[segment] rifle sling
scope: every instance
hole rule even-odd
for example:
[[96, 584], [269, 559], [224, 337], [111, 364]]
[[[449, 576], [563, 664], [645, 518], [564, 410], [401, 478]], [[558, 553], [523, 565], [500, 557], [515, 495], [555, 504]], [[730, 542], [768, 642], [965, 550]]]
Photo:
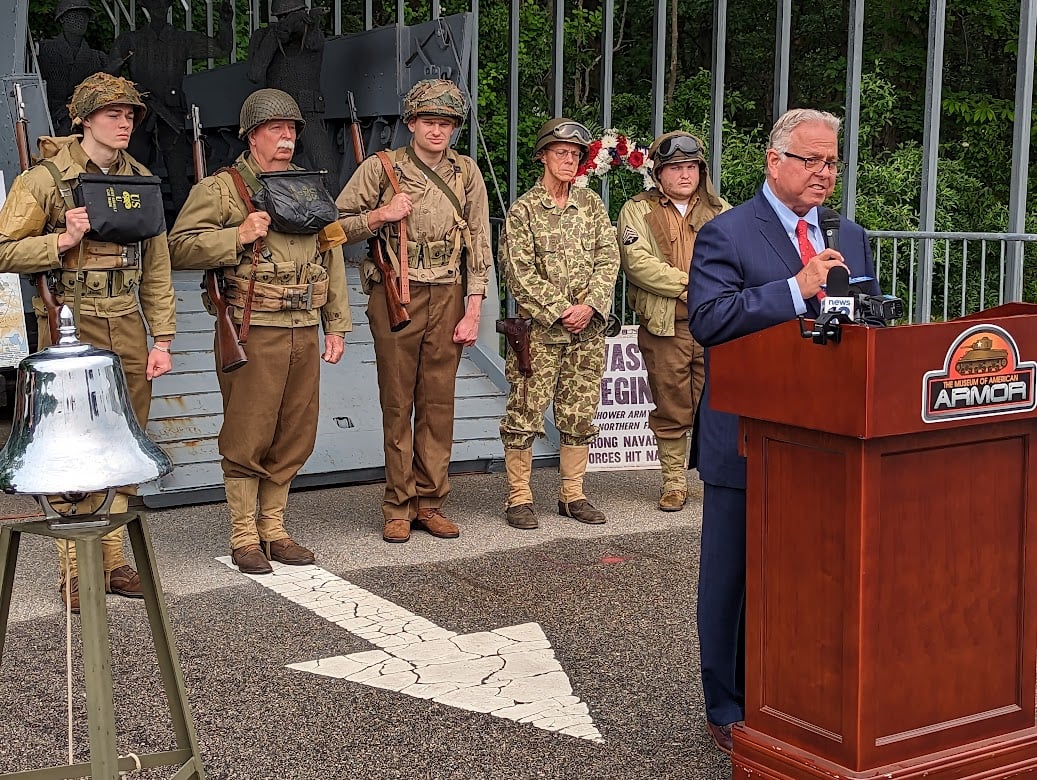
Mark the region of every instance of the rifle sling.
[[[410, 303], [409, 279], [409, 264], [407, 254], [407, 219], [405, 217], [399, 221], [399, 239], [398, 258], [400, 266], [399, 283], [400, 300], [403, 305]], [[399, 194], [401, 190], [400, 184], [387, 153], [379, 150], [376, 154], [395, 194]], [[392, 280], [384, 280], [388, 284]]]
[[[241, 326], [239, 330], [238, 342], [242, 345], [246, 344], [249, 332], [255, 283], [260, 254], [262, 250], [262, 238], [258, 237], [253, 243], [252, 256], [252, 264], [247, 295], [243, 309]], [[242, 200], [250, 214], [256, 211], [249, 192], [239, 168], [235, 165], [222, 169], [230, 175], [239, 196]], [[248, 170], [247, 173], [258, 186], [258, 181]]]

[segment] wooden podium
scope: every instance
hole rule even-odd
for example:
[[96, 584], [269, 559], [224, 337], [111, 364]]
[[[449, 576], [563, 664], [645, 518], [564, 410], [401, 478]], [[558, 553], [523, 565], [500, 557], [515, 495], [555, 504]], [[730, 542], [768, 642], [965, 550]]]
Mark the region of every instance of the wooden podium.
[[1035, 690], [1037, 662], [1037, 333], [1037, 305], [1011, 304], [947, 323], [887, 328], [843, 327], [841, 342], [822, 345], [801, 337], [798, 321], [790, 322], [711, 349], [712, 407], [741, 415], [742, 448], [747, 458], [746, 722], [734, 730], [734, 778], [873, 778], [945, 780], [1037, 777]]

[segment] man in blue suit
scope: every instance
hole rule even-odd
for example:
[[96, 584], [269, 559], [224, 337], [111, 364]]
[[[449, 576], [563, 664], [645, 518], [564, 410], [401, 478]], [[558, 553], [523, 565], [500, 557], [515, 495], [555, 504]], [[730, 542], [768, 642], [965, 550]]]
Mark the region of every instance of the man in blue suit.
[[[832, 266], [845, 265], [851, 277], [875, 277], [871, 254], [864, 229], [843, 217], [840, 221], [840, 252], [825, 247], [817, 210], [832, 193], [842, 164], [837, 160], [840, 120], [830, 113], [798, 108], [784, 114], [773, 126], [766, 155], [766, 182], [753, 199], [705, 223], [695, 243], [688, 293], [690, 331], [706, 349], [706, 382], [700, 413], [697, 465], [704, 487], [703, 520], [697, 615], [702, 678], [708, 731], [719, 747], [729, 753], [732, 747], [731, 725], [744, 720], [744, 646], [746, 465], [738, 452], [738, 416], [712, 410], [708, 348], [793, 319], [802, 313], [811, 318], [820, 315], [818, 296]], [[873, 280], [864, 285], [864, 292], [878, 294], [877, 284]]]

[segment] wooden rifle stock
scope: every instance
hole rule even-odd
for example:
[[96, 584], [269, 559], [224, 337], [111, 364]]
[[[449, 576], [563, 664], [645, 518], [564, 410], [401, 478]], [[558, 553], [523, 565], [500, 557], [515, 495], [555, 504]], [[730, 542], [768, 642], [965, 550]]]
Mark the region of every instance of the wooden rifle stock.
[[[216, 341], [222, 372], [229, 373], [245, 365], [248, 359], [239, 341], [237, 331], [221, 286], [222, 278], [218, 269], [208, 269], [204, 271], [203, 286], [211, 302], [215, 315], [215, 327]], [[198, 107], [192, 104], [191, 115], [193, 134], [193, 160], [196, 183], [201, 181], [206, 176], [204, 148], [201, 133], [200, 117]]]
[[[50, 339], [50, 344], [57, 344], [60, 337], [59, 328], [59, 308], [51, 286], [48, 272], [40, 272], [30, 275], [37, 290], [38, 295], [42, 302], [47, 315]], [[24, 172], [31, 166], [31, 159], [28, 135], [28, 121], [25, 115], [24, 105], [20, 83], [14, 84], [18, 118], [15, 125], [16, 133], [16, 143], [18, 154], [20, 170]]]
[[[382, 277], [391, 332], [396, 332], [407, 326], [411, 320], [401, 299], [395, 272], [390, 262], [386, 259], [380, 239], [374, 235], [368, 241], [370, 254]], [[359, 166], [364, 160], [366, 155], [356, 111], [353, 94], [350, 90], [347, 94], [351, 125], [351, 136], [356, 161]]]

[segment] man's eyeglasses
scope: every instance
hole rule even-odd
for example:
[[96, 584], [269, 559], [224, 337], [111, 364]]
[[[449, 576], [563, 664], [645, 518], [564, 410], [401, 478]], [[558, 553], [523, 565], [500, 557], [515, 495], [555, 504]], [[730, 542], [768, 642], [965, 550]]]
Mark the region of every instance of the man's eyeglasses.
[[696, 138], [685, 135], [678, 135], [664, 140], [660, 145], [656, 153], [659, 162], [665, 161], [681, 152], [689, 157], [700, 156], [704, 156], [704, 150]]
[[809, 172], [814, 173], [819, 173], [826, 168], [832, 173], [836, 175], [840, 174], [844, 167], [844, 162], [837, 160], [830, 161], [815, 157], [804, 157], [787, 151], [782, 153], [784, 156], [802, 161], [805, 169]]
[[563, 122], [556, 126], [544, 135], [549, 135], [557, 140], [566, 141], [576, 140], [588, 145], [591, 143], [591, 136], [589, 130], [582, 124], [575, 122]]
[[583, 153], [581, 150], [569, 149], [552, 147], [547, 150], [558, 160], [564, 160], [570, 158], [578, 161], [581, 157]]

